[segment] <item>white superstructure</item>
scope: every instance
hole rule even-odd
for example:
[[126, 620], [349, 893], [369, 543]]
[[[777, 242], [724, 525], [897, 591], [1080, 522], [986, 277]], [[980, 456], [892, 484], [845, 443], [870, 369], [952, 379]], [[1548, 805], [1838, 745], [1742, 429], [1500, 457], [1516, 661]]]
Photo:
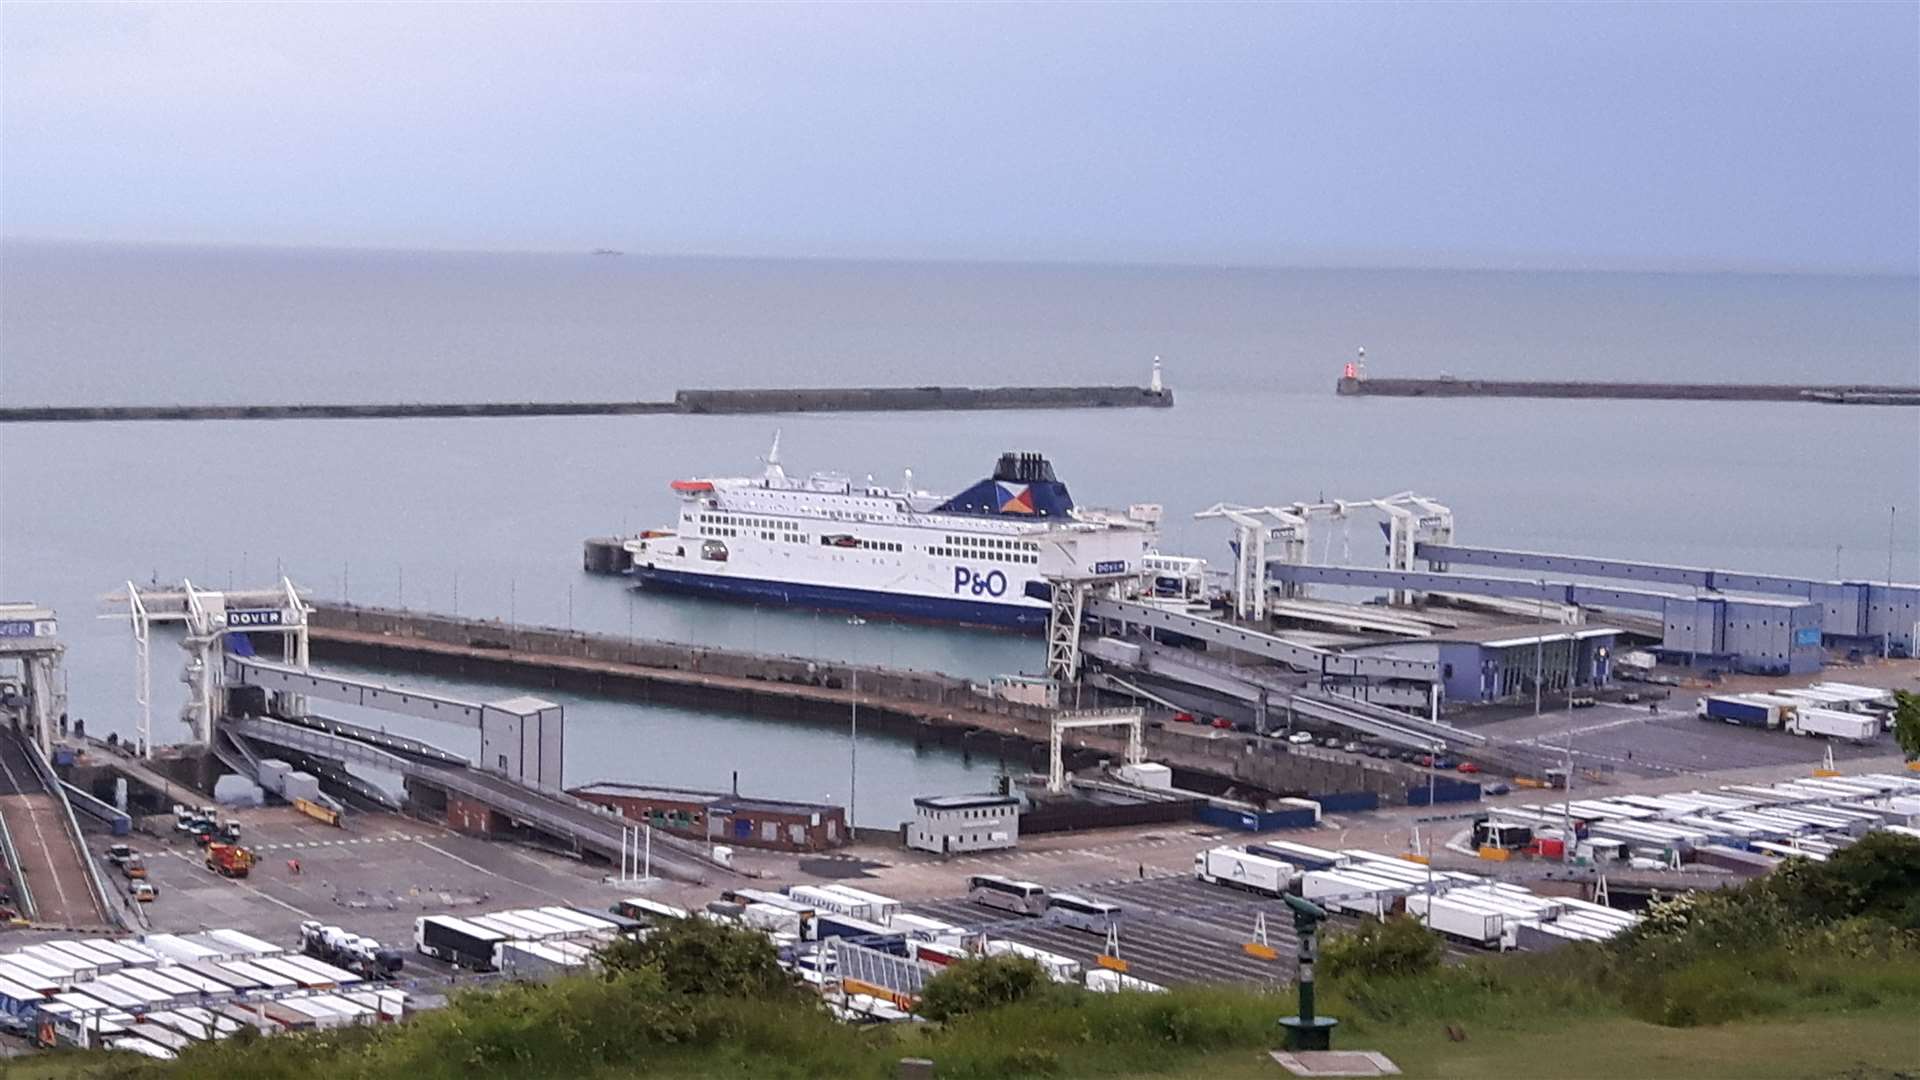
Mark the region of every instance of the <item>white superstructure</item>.
[[950, 498], [910, 489], [895, 490], [820, 472], [802, 480], [788, 477], [779, 463], [777, 441], [761, 477], [679, 480], [671, 485], [683, 504], [675, 528], [645, 533], [626, 544], [641, 585], [760, 602], [801, 605], [929, 620], [994, 625], [1045, 625], [1048, 609], [1046, 577], [1140, 574], [1157, 538], [1150, 515], [1077, 510], [1047, 461], [1036, 454], [1004, 454], [990, 477]]

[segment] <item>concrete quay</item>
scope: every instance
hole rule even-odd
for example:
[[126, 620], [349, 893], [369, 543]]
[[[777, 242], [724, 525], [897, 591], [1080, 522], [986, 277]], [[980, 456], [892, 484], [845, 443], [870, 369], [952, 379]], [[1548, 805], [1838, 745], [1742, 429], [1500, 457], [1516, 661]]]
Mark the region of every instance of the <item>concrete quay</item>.
[[422, 419], [572, 416], [751, 414], [811, 412], [964, 411], [976, 410], [1171, 407], [1172, 390], [1127, 386], [929, 387], [902, 387], [680, 390], [671, 401], [458, 402], [118, 405], [0, 405], [0, 423], [137, 421], [341, 419]]
[[1336, 390], [1340, 396], [1433, 397], [1506, 397], [1539, 398], [1809, 402], [1836, 404], [1920, 405], [1920, 385], [1659, 383], [1643, 382], [1524, 380], [1494, 380], [1446, 377], [1430, 378], [1361, 378], [1348, 376], [1339, 379]]
[[[837, 663], [407, 611], [321, 603], [310, 618], [311, 648], [315, 661], [344, 660], [402, 673], [411, 670], [541, 688], [744, 713], [777, 720], [842, 725], [853, 702], [854, 667]], [[1044, 768], [1051, 711], [981, 695], [966, 681], [935, 673], [859, 667], [858, 697], [863, 727]], [[1278, 794], [1371, 790], [1390, 802], [1403, 801], [1407, 789], [1426, 780], [1411, 767], [1317, 750], [1308, 754], [1279, 742], [1227, 733], [1149, 729], [1145, 737], [1148, 756], [1176, 768], [1180, 784], [1218, 793], [1234, 787]], [[1088, 732], [1070, 738], [1074, 758], [1122, 757], [1124, 740]]]

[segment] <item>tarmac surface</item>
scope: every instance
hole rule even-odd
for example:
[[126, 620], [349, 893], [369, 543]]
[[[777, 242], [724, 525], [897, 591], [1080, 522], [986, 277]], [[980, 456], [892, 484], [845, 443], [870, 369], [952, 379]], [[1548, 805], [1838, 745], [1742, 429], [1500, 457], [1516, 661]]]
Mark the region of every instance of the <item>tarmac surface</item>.
[[[1282, 900], [1202, 882], [1190, 876], [1168, 876], [1092, 883], [1076, 888], [1077, 894], [1118, 904], [1123, 910], [1117, 955], [1132, 976], [1163, 985], [1186, 983], [1246, 983], [1277, 986], [1294, 978], [1298, 944], [1289, 910]], [[915, 902], [905, 906], [914, 913], [966, 926], [990, 925], [992, 937], [1008, 939], [1071, 959], [1091, 970], [1106, 947], [1105, 935], [1014, 915], [959, 899]], [[1260, 918], [1264, 915], [1266, 940], [1277, 956], [1270, 961], [1248, 954], [1242, 946], [1255, 941]]]
[[22, 864], [21, 870], [35, 906], [35, 923], [53, 926], [95, 928], [106, 922], [94, 899], [80, 855], [70, 840], [60, 803], [44, 789], [17, 731], [0, 731], [0, 810]]

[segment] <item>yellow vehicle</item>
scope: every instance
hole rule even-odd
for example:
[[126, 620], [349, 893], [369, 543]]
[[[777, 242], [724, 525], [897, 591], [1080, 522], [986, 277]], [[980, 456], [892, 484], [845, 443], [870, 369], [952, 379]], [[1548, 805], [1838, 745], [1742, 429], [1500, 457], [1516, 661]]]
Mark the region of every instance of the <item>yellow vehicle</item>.
[[130, 883], [129, 892], [133, 899], [141, 903], [151, 902], [157, 897], [158, 891], [150, 882], [143, 880], [137, 880]]

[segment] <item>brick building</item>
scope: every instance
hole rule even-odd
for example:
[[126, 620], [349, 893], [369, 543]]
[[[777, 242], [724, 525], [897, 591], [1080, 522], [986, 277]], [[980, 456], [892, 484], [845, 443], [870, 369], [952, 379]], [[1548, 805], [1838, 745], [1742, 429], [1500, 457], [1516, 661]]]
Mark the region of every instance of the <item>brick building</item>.
[[679, 836], [737, 846], [797, 852], [815, 852], [840, 847], [848, 841], [843, 808], [831, 805], [745, 797], [728, 793], [606, 782], [568, 789], [577, 798], [613, 809], [626, 818]]

